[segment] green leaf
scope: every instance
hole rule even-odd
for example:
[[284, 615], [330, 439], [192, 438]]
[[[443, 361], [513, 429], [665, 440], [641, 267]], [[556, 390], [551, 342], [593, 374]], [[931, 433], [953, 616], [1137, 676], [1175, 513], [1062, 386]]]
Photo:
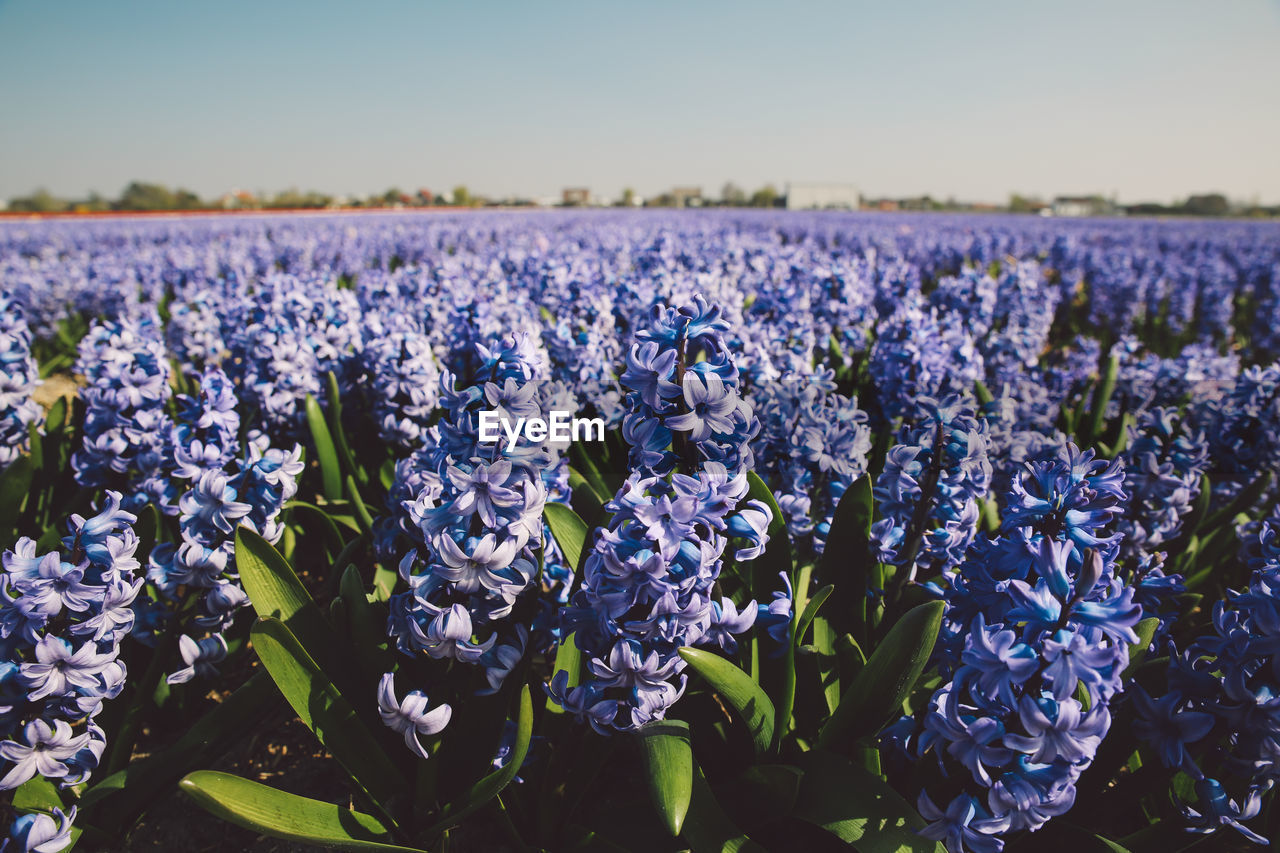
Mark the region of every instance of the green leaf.
[[802, 758], [801, 767], [804, 772], [794, 812], [796, 817], [821, 827], [847, 843], [854, 845], [860, 853], [945, 853], [943, 845], [921, 837], [918, 833], [926, 824], [916, 811], [882, 779], [836, 754], [815, 749]]
[[317, 453], [317, 459], [321, 470], [324, 495], [327, 500], [334, 501], [342, 497], [342, 479], [337, 452], [322, 409], [312, 396], [308, 395], [305, 402], [306, 417]]
[[1090, 447], [1100, 438], [1105, 420], [1108, 405], [1116, 387], [1120, 363], [1120, 351], [1113, 351], [1109, 356], [1105, 372], [1095, 390], [1088, 421], [1082, 425], [1078, 443], [1082, 447]]
[[637, 731], [650, 794], [654, 804], [666, 827], [673, 837], [680, 835], [691, 801], [693, 778], [693, 762], [688, 722], [672, 720], [648, 724]]
[[589, 530], [585, 522], [569, 507], [561, 503], [547, 502], [544, 506], [544, 514], [545, 520], [557, 544], [565, 555], [568, 565], [576, 569], [580, 567]]
[[62, 796], [61, 789], [46, 777], [36, 775], [13, 791], [12, 807], [20, 811], [50, 813], [52, 809], [64, 810], [69, 803]]
[[384, 808], [399, 793], [406, 792], [408, 784], [346, 700], [285, 625], [276, 618], [260, 618], [251, 631], [254, 646], [259, 658], [301, 720], [377, 804]]
[[992, 402], [995, 398], [982, 380], [976, 380], [974, 387], [975, 396], [980, 406], [984, 406]]
[[[31, 490], [34, 472], [31, 457], [26, 455], [17, 458], [0, 472], [0, 524], [8, 526], [14, 524]], [[6, 537], [6, 546], [9, 544]]]
[[344, 604], [351, 635], [356, 651], [369, 669], [381, 672], [390, 671], [393, 657], [387, 642], [385, 607], [381, 618], [377, 617], [355, 564], [347, 566], [340, 580], [339, 593]]
[[809, 627], [813, 622], [822, 605], [834, 592], [834, 585], [828, 584], [815, 592], [813, 596], [807, 603], [796, 624], [794, 642], [796, 646], [800, 645]]
[[180, 788], [201, 807], [218, 818], [272, 837], [346, 850], [394, 851], [409, 853], [415, 849], [394, 844], [389, 830], [375, 816], [289, 793], [231, 774], [208, 770], [201, 770], [189, 774], [180, 781]]
[[802, 773], [798, 767], [780, 764], [756, 764], [714, 786], [713, 790], [729, 817], [749, 834], [763, 825], [785, 818], [792, 814], [798, 796]]
[[1203, 530], [1212, 531], [1229, 522], [1242, 512], [1248, 512], [1266, 491], [1274, 478], [1274, 472], [1265, 469], [1253, 482], [1239, 493], [1229, 504], [1210, 515], [1203, 523]]
[[789, 577], [794, 566], [784, 516], [770, 488], [754, 471], [747, 471], [748, 491], [746, 500], [757, 499], [767, 504], [772, 516], [768, 529], [769, 540], [764, 553], [753, 561], [752, 584], [752, 594], [757, 601], [768, 600], [777, 583], [778, 573], [786, 573]]
[[678, 652], [692, 669], [705, 679], [710, 685], [736, 712], [747, 727], [753, 742], [756, 755], [764, 755], [771, 747], [773, 742], [775, 709], [773, 703], [761, 688], [742, 670], [727, 660], [709, 652], [683, 646]]
[[122, 770], [96, 781], [80, 799], [81, 812], [91, 824], [119, 833], [127, 829], [144, 809], [154, 804], [185, 774], [220, 757], [230, 744], [251, 733], [268, 708], [280, 700], [279, 692], [267, 672], [259, 671], [226, 699], [200, 718], [176, 743], [164, 750], [132, 762]]
[[61, 430], [65, 426], [68, 408], [68, 402], [66, 397], [58, 397], [50, 407], [45, 419], [45, 428], [46, 434], [57, 432]]
[[373, 525], [373, 520], [360, 494], [354, 477], [348, 473], [345, 479], [346, 487], [361, 533], [371, 533]]
[[569, 482], [572, 493], [572, 499], [573, 505], [583, 510], [587, 517], [589, 526], [594, 526], [603, 520], [605, 499], [599, 496], [589, 482], [574, 468], [570, 465], [569, 472]]
[[236, 565], [243, 585], [257, 614], [261, 617], [274, 617], [283, 622], [290, 632], [324, 670], [346, 688], [349, 674], [333, 633], [323, 614], [294, 571], [274, 547], [254, 531], [241, 527], [236, 530]]
[[835, 613], [842, 617], [833, 627], [845, 629], [864, 641], [867, 637], [867, 596], [873, 565], [869, 542], [874, 509], [871, 478], [865, 474], [850, 485], [836, 506], [818, 571], [819, 582], [834, 584], [836, 600], [833, 604]]
[[[568, 672], [567, 687], [576, 687], [580, 683], [582, 654], [576, 643], [575, 634], [571, 633], [562, 640], [557, 648], [552, 674], [562, 671]], [[545, 708], [551, 713], [560, 714], [564, 713], [563, 708], [548, 696]]]
[[526, 683], [521, 689], [515, 736], [507, 764], [476, 782], [459, 799], [445, 807], [441, 819], [423, 835], [427, 838], [431, 838], [460, 823], [464, 818], [477, 810], [499, 794], [518, 774], [527, 754], [532, 735], [533, 717], [532, 702], [529, 687]]
[[833, 713], [838, 706], [841, 693], [840, 686], [840, 676], [836, 652], [836, 634], [827, 618], [820, 616], [813, 621], [814, 641], [813, 645], [818, 655], [818, 667], [820, 683], [828, 713]]
[[911, 609], [894, 625], [872, 654], [843, 696], [838, 708], [822, 729], [819, 741], [820, 745], [829, 745], [840, 733], [849, 732], [855, 737], [872, 734], [880, 729], [900, 708], [926, 665], [938, 635], [945, 606], [942, 601], [932, 601]]
[[346, 469], [354, 474], [360, 485], [368, 484], [368, 473], [356, 464], [342, 424], [342, 408], [340, 391], [336, 375], [332, 370], [327, 373], [327, 388], [328, 415], [327, 422], [337, 450]]
[[300, 514], [313, 520], [323, 534], [328, 549], [330, 554], [338, 553], [344, 546], [344, 538], [337, 526], [327, 512], [314, 504], [292, 499], [285, 508], [295, 518]]
[[1122, 681], [1127, 680], [1138, 666], [1142, 663], [1146, 656], [1155, 633], [1160, 621], [1157, 617], [1149, 617], [1142, 620], [1133, 628], [1138, 637], [1138, 641], [1129, 646], [1129, 663], [1122, 675]]
[[376, 601], [385, 602], [389, 600], [399, 579], [398, 573], [393, 569], [377, 564], [375, 568], [374, 581], [374, 590], [373, 594]]
[[750, 853], [764, 853], [764, 848], [749, 839], [725, 812], [705, 778], [702, 769], [695, 764], [690, 811], [684, 824], [683, 835], [696, 853], [739, 853], [743, 851]]
[[597, 496], [606, 499], [613, 496], [617, 492], [588, 453], [585, 444], [580, 442], [570, 444], [569, 452], [572, 465], [590, 486]]

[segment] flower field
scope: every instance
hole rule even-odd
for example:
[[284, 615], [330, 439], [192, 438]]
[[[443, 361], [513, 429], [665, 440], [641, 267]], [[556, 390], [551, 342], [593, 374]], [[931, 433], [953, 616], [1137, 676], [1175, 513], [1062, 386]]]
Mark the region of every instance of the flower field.
[[[1280, 484], [1280, 228], [1268, 223], [1053, 220], [1029, 217], [645, 211], [220, 217], [0, 223], [0, 768], [8, 851], [119, 848], [140, 842], [165, 802], [286, 842], [356, 850], [589, 850], [1132, 851], [1263, 849], [1280, 829]], [[282, 711], [315, 736], [315, 770], [338, 768], [345, 796], [325, 802], [218, 765], [230, 751], [276, 751], [260, 722]]]

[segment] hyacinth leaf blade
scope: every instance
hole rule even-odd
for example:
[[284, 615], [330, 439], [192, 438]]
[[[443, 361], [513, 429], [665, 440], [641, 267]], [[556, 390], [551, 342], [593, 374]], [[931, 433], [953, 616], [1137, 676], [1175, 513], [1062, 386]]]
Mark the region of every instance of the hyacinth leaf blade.
[[803, 612], [798, 615], [794, 633], [794, 641], [797, 647], [801, 644], [810, 627], [814, 622], [822, 606], [831, 596], [835, 590], [834, 584], [827, 584], [816, 591], [810, 599], [806, 602]]
[[161, 517], [158, 509], [155, 504], [149, 503], [136, 513], [138, 519], [133, 525], [133, 529], [144, 549], [157, 541], [161, 526]]
[[1274, 471], [1263, 471], [1227, 505], [1209, 515], [1201, 525], [1202, 530], [1215, 532], [1229, 525], [1239, 514], [1248, 512], [1270, 488], [1275, 476]]
[[[565, 686], [569, 688], [578, 686], [581, 680], [582, 662], [582, 653], [575, 640], [575, 635], [571, 633], [563, 638], [557, 647], [552, 674], [563, 671], [569, 673]], [[547, 711], [554, 714], [564, 714], [564, 709], [560, 704], [548, 697], [546, 704]]]
[[381, 619], [375, 611], [374, 604], [365, 590], [358, 570], [354, 564], [348, 564], [340, 579], [339, 588], [340, 599], [343, 603], [351, 637], [356, 651], [367, 669], [380, 672], [388, 670], [392, 660], [385, 632], [385, 607]]
[[352, 475], [348, 474], [345, 479], [346, 490], [353, 510], [353, 514], [362, 534], [371, 533], [373, 526], [373, 519], [366, 506], [361, 496], [355, 479]]
[[16, 459], [0, 472], [0, 519], [3, 519], [5, 542], [10, 544], [16, 537], [19, 516], [31, 492], [34, 474], [32, 457], [27, 454]]
[[587, 541], [589, 530], [586, 524], [574, 510], [564, 504], [553, 502], [547, 502], [544, 507], [545, 520], [557, 544], [566, 557], [567, 564], [577, 569], [581, 566]]
[[1110, 442], [1105, 442], [1101, 448], [1103, 455], [1109, 457], [1117, 456], [1123, 453], [1127, 446], [1131, 429], [1135, 423], [1133, 412], [1124, 412], [1121, 418], [1112, 432], [1112, 438]]
[[280, 620], [301, 645], [341, 687], [345, 692], [361, 683], [362, 679], [352, 672], [321, 610], [283, 556], [268, 542], [255, 532], [242, 527], [236, 531], [236, 561], [242, 583], [258, 617], [273, 617]]
[[[807, 589], [803, 589], [794, 574], [794, 564], [784, 516], [770, 487], [753, 471], [746, 471], [748, 486], [747, 500], [759, 500], [768, 507], [772, 516], [767, 529], [769, 539], [763, 554], [749, 563], [749, 577], [745, 579], [755, 601], [768, 601], [781, 574], [789, 578], [797, 599], [807, 598]], [[752, 636], [750, 645], [751, 659], [751, 677], [758, 683], [768, 680], [763, 671], [766, 662], [762, 660], [761, 649], [762, 641], [758, 634]], [[788, 647], [781, 662], [781, 672], [775, 670], [770, 673], [774, 678], [789, 681], [793, 676], [793, 649]], [[782, 689], [789, 689], [783, 684]]]
[[800, 764], [803, 774], [794, 812], [797, 818], [816, 825], [865, 853], [945, 853], [944, 845], [921, 837], [917, 832], [926, 825], [915, 809], [881, 778], [841, 756], [821, 750], [814, 750], [803, 757]]
[[397, 845], [387, 827], [371, 815], [283, 791], [231, 774], [201, 769], [188, 775], [180, 782], [180, 789], [200, 806], [215, 816], [256, 832], [287, 840], [319, 845], [335, 849], [385, 851], [400, 853], [414, 853], [416, 848]]
[[1090, 407], [1087, 420], [1082, 424], [1077, 420], [1080, 431], [1077, 435], [1077, 443], [1082, 447], [1090, 447], [1100, 439], [1109, 402], [1115, 391], [1120, 367], [1120, 355], [1117, 350], [1109, 355], [1105, 370], [1100, 380], [1095, 386], [1095, 390]]
[[47, 482], [50, 472], [45, 471], [44, 437], [41, 433], [41, 429], [36, 423], [32, 423], [28, 429], [28, 454], [33, 471], [40, 472], [42, 482]]
[[718, 800], [700, 767], [695, 761], [690, 810], [683, 827], [682, 836], [695, 851], [717, 851], [721, 853], [764, 853], [765, 848], [750, 839], [732, 820]]
[[1149, 617], [1140, 621], [1133, 629], [1139, 640], [1129, 646], [1129, 663], [1122, 674], [1122, 680], [1127, 680], [1143, 662], [1149, 652], [1149, 648], [1160, 623], [1159, 617]]
[[495, 798], [516, 778], [528, 753], [533, 727], [533, 709], [529, 687], [526, 683], [521, 688], [517, 718], [515, 722], [515, 734], [507, 763], [502, 767], [485, 776], [468, 788], [461, 796], [445, 807], [440, 820], [423, 834], [423, 839], [432, 839], [454, 826]]
[[863, 639], [867, 637], [867, 616], [868, 598], [873, 566], [869, 543], [874, 510], [871, 478], [864, 474], [850, 486], [836, 506], [819, 569], [818, 578], [822, 582], [835, 584], [837, 597], [834, 607], [835, 614], [847, 614], [848, 623], [834, 623], [835, 627], [848, 631]]
[[572, 467], [577, 470], [598, 497], [615, 495], [623, 482], [619, 477], [607, 477], [581, 443], [572, 443], [569, 450]]
[[335, 555], [344, 547], [344, 537], [328, 513], [316, 505], [304, 501], [292, 500], [286, 505], [285, 510], [290, 513], [290, 522], [296, 522], [300, 530], [304, 528], [302, 521], [298, 516], [308, 519], [314, 526], [307, 525], [306, 530], [314, 530], [317, 526], [322, 534], [322, 540], [326, 551]]
[[681, 657], [731, 706], [748, 729], [757, 756], [766, 754], [773, 745], [775, 708], [769, 697], [749, 675], [727, 660], [707, 651], [685, 647], [678, 650]]
[[665, 826], [673, 837], [679, 836], [691, 803], [693, 778], [693, 758], [688, 724], [684, 721], [673, 720], [651, 723], [637, 730], [648, 789], [652, 800]]
[[305, 405], [306, 418], [313, 443], [317, 453], [317, 460], [321, 470], [323, 491], [325, 498], [330, 501], [336, 501], [342, 498], [343, 486], [338, 455], [322, 409], [313, 396], [307, 395]]
[[54, 809], [64, 810], [72, 803], [68, 797], [64, 797], [62, 790], [50, 779], [40, 775], [36, 775], [14, 790], [11, 803], [13, 809], [23, 812], [51, 813]]
[[833, 713], [838, 706], [841, 693], [840, 672], [836, 650], [837, 635], [828, 618], [819, 614], [813, 621], [813, 640], [812, 647], [817, 657], [819, 682], [828, 714]]
[[795, 704], [797, 675], [796, 670], [796, 654], [802, 638], [807, 631], [808, 624], [801, 625], [801, 621], [808, 612], [810, 621], [817, 613], [816, 609], [810, 610], [811, 600], [807, 593], [811, 583], [813, 565], [806, 565], [799, 569], [793, 585], [792, 620], [790, 627], [790, 640], [781, 653], [783, 666], [781, 684], [774, 693], [778, 696], [774, 749], [778, 748], [778, 741], [791, 730], [791, 722]]
[[945, 604], [939, 600], [915, 606], [896, 622], [868, 659], [842, 697], [839, 707], [822, 728], [819, 741], [820, 745], [827, 745], [846, 732], [855, 738], [873, 734], [900, 708], [926, 666], [940, 630]]
[[199, 719], [176, 743], [164, 750], [132, 762], [124, 769], [104, 778], [86, 790], [78, 803], [87, 821], [117, 834], [129, 828], [147, 806], [186, 774], [217, 759], [233, 743], [244, 736], [270, 705], [280, 701], [280, 694], [268, 673], [259, 671], [227, 698]]
[[264, 666], [301, 720], [384, 812], [389, 812], [389, 803], [401, 792], [407, 789], [406, 781], [346, 700], [285, 625], [277, 619], [268, 617], [258, 619], [251, 632], [255, 649]]
[[750, 835], [763, 825], [791, 817], [798, 798], [802, 779], [802, 772], [799, 767], [787, 764], [756, 764], [736, 775], [719, 782], [713, 786], [716, 798], [730, 818]]
[[593, 486], [582, 475], [578, 470], [570, 466], [569, 471], [569, 483], [573, 496], [574, 504], [582, 508], [594, 523], [603, 519], [605, 500], [598, 494]]
[[784, 516], [771, 489], [754, 471], [747, 471], [748, 492], [746, 500], [758, 499], [768, 506], [772, 516], [768, 528], [769, 540], [763, 555], [753, 561], [752, 582], [752, 595], [759, 601], [768, 601], [780, 572], [791, 576], [793, 568], [791, 549]]
[[326, 389], [328, 408], [327, 424], [343, 464], [356, 478], [361, 485], [366, 485], [369, 480], [367, 471], [357, 464], [350, 447], [343, 424], [341, 395], [338, 381], [334, 371], [328, 371], [326, 377]]

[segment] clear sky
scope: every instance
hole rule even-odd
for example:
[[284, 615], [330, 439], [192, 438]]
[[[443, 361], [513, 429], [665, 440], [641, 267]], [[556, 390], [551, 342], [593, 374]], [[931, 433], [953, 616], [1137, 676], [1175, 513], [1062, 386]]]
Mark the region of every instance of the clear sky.
[[577, 185], [609, 197], [630, 186], [643, 195], [692, 184], [715, 196], [728, 179], [750, 190], [768, 182], [820, 180], [854, 182], [865, 194], [1003, 201], [1009, 193], [1115, 193], [1122, 201], [1169, 200], [1215, 189], [1240, 199], [1280, 204], [1280, 0], [1071, 0], [835, 2], [611, 2], [449, 2], [429, 0], [330, 2], [0, 0], [0, 198], [43, 187], [62, 195], [117, 194], [131, 178], [187, 186], [208, 197], [235, 187], [271, 191], [291, 187], [361, 195], [395, 186], [441, 192], [463, 183], [475, 193], [540, 197]]

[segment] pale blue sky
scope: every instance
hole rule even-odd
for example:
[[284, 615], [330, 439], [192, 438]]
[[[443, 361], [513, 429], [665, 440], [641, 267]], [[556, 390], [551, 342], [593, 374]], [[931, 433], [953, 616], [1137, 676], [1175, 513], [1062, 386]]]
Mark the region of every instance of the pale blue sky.
[[609, 196], [630, 185], [644, 195], [677, 185], [699, 185], [714, 196], [727, 179], [747, 188], [809, 179], [854, 182], [868, 195], [921, 193], [1000, 202], [1010, 193], [1117, 193], [1122, 201], [1170, 199], [1218, 189], [1238, 198], [1280, 203], [1280, 2], [1276, 0], [1097, 0], [996, 2], [511, 2], [111, 2], [100, 0], [0, 0], [0, 198], [45, 186], [59, 194], [116, 193], [132, 178], [184, 185], [210, 196], [234, 187], [273, 191], [290, 186], [361, 195], [393, 186], [443, 191], [461, 182], [480, 194], [546, 196], [576, 184]]

